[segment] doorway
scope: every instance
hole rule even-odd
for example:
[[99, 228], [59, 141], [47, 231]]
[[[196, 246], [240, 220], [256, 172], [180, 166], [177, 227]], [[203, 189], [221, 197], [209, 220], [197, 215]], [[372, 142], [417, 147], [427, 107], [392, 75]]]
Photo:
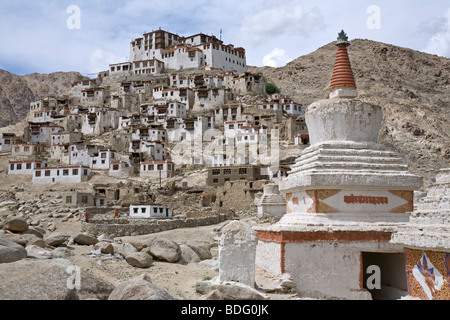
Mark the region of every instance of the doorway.
[[[407, 281], [405, 271], [405, 259], [403, 253], [384, 253], [362, 252], [362, 259], [363, 287], [370, 292], [374, 300], [396, 300], [407, 295]], [[379, 270], [378, 289], [372, 287], [377, 282], [375, 278]]]

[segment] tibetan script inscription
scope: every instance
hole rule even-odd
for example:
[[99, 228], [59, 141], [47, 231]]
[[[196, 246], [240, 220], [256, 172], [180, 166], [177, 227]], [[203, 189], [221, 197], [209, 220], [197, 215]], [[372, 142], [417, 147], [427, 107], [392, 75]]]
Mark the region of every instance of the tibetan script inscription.
[[352, 194], [349, 196], [344, 196], [344, 202], [348, 204], [372, 204], [376, 205], [381, 204], [388, 204], [388, 197], [380, 197], [360, 196], [355, 196]]

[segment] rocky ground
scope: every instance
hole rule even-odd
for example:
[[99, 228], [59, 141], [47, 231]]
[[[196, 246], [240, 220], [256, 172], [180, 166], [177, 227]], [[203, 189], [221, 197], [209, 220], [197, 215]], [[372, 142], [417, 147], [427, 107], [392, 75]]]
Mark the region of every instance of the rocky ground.
[[[96, 284], [79, 291], [79, 299], [107, 299], [113, 289], [130, 280], [138, 277], [167, 292], [173, 298], [185, 300], [195, 300], [204, 299], [208, 292], [199, 290], [197, 285], [218, 277], [218, 246], [222, 228], [229, 220], [217, 225], [172, 230], [146, 235], [110, 238], [107, 234], [96, 237], [80, 235], [81, 219], [83, 219], [84, 208], [67, 208], [62, 203], [61, 192], [72, 187], [87, 188], [79, 185], [64, 185], [38, 186], [30, 183], [30, 177], [6, 175], [7, 157], [0, 157], [0, 177], [2, 181], [0, 195], [0, 278], [9, 272], [12, 276], [0, 281], [0, 299], [42, 298], [59, 299], [73, 298], [72, 294], [66, 293], [66, 287], [49, 289], [42, 275], [52, 270], [52, 277], [58, 273], [63, 280], [70, 276], [66, 273], [59, 273], [50, 268], [68, 268], [71, 264], [79, 267], [82, 274], [82, 285]], [[281, 279], [273, 278], [258, 269], [256, 275], [256, 286], [264, 297], [276, 300], [298, 299], [297, 295], [286, 287], [280, 287]], [[163, 251], [171, 252], [168, 248], [175, 248], [175, 257], [160, 255], [150, 248], [156, 239], [169, 242]], [[4, 238], [19, 246], [11, 249], [19, 257], [19, 261], [7, 263], [5, 251], [8, 246]], [[235, 217], [251, 225], [262, 224], [255, 215], [248, 214]], [[192, 183], [203, 178], [204, 172], [200, 170], [185, 176]], [[21, 283], [25, 279], [30, 282], [22, 291], [15, 293], [13, 283]], [[39, 275], [27, 275], [28, 270], [39, 270]], [[47, 293], [42, 296], [37, 287], [42, 287]], [[104, 177], [95, 177], [98, 181], [105, 182]], [[126, 299], [116, 293], [116, 299]], [[13, 266], [16, 273], [7, 270]], [[33, 286], [33, 281], [39, 283]]]

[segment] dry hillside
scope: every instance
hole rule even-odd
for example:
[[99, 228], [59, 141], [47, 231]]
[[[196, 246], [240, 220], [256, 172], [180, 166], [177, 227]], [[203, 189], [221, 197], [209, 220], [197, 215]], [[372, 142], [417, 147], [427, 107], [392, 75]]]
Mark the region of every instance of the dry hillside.
[[[398, 152], [403, 156], [411, 171], [424, 177], [427, 186], [439, 168], [449, 166], [450, 158], [450, 59], [378, 42], [357, 39], [352, 41], [348, 49], [360, 97], [383, 107], [384, 115], [383, 127], [380, 132], [380, 142]], [[280, 68], [262, 67], [263, 68], [251, 67], [250, 72], [262, 72], [269, 82], [273, 82], [287, 95], [306, 106], [317, 100], [328, 97], [329, 87], [337, 49], [333, 42], [308, 55], [302, 56]]]
[[19, 76], [0, 69], [0, 127], [2, 127], [19, 122], [26, 117], [31, 102], [47, 96], [58, 96], [68, 93], [71, 87], [71, 82], [85, 78], [77, 72], [57, 72], [49, 74], [39, 74], [35, 73], [22, 76]]

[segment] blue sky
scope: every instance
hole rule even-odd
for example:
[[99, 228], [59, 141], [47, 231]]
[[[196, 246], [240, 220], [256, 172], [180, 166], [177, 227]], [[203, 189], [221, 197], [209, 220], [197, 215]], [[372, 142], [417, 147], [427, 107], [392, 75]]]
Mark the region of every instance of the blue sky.
[[[267, 65], [279, 67], [296, 58], [314, 51], [330, 42], [336, 40], [338, 32], [343, 28], [351, 39], [367, 39], [405, 47], [450, 58], [450, 2], [446, 0], [425, 1], [421, 0], [344, 0], [338, 1], [326, 0], [306, 1], [296, 0], [173, 0], [169, 1], [139, 0], [0, 0], [0, 68], [16, 74], [45, 73], [60, 71], [76, 71], [86, 74], [93, 74], [107, 69], [109, 64], [126, 61], [129, 55], [129, 42], [145, 33], [160, 28], [184, 36], [198, 33], [213, 34], [219, 37], [222, 29], [222, 39], [225, 43], [245, 47], [248, 65], [260, 66]], [[79, 16], [72, 10], [67, 9], [74, 5], [79, 8]]]

